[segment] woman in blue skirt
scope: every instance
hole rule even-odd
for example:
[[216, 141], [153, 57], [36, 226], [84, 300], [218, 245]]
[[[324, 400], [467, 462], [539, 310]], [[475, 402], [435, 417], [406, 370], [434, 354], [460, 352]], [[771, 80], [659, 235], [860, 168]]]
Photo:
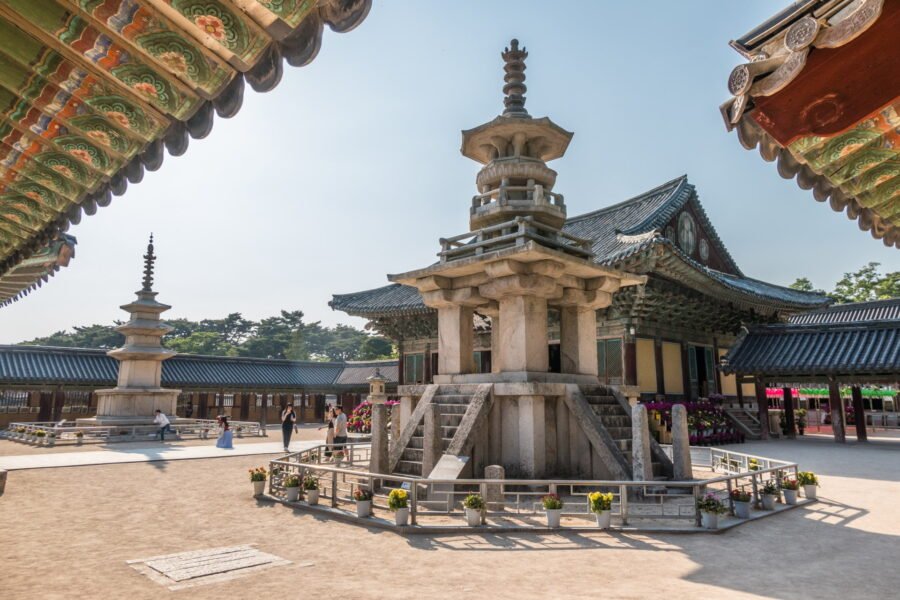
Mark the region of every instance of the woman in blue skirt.
[[219, 434], [215, 447], [227, 449], [233, 449], [233, 445], [232, 441], [233, 435], [228, 423], [227, 416], [221, 415], [218, 418], [218, 428]]

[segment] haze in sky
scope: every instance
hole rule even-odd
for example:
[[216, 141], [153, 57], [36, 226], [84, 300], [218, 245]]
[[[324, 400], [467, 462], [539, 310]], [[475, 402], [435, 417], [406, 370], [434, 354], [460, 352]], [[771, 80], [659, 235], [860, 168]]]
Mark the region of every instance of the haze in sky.
[[546, 116], [575, 134], [566, 156], [550, 165], [560, 173], [555, 190], [564, 194], [570, 217], [613, 204], [687, 173], [717, 231], [746, 275], [784, 285], [803, 275], [828, 290], [843, 273], [877, 260], [885, 270], [900, 270], [900, 255], [775, 172], [775, 165], [742, 148], [734, 133], [726, 132], [717, 106], [727, 98], [726, 76], [741, 59], [727, 44], [784, 7], [788, 0], [745, 2], [691, 1], [600, 2], [376, 0], [367, 20], [344, 36], [327, 31], [319, 57], [307, 68], [286, 68], [281, 85], [266, 95], [246, 90], [243, 108], [233, 120], [218, 119], [208, 139], [192, 142], [184, 157], [167, 156], [162, 168], [69, 231], [79, 238], [74, 260], [44, 287], [0, 312], [0, 343], [13, 343], [77, 326], [125, 318], [119, 309], [140, 286], [142, 255], [150, 231], [156, 235], [158, 300], [175, 306], [165, 317], [218, 318], [235, 311], [255, 320], [284, 309], [303, 310], [310, 320], [365, 324], [327, 307], [331, 295], [384, 286], [386, 275], [428, 265], [439, 249], [438, 238], [466, 232], [477, 164], [459, 154], [460, 132], [492, 119], [502, 110], [502, 49], [515, 36], [529, 49], [526, 106], [533, 117]]

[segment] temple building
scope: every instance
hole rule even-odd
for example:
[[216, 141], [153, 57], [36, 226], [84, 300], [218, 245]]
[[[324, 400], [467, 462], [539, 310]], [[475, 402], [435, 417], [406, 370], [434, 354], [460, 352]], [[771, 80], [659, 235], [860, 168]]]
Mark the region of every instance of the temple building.
[[[396, 453], [392, 448], [391, 466], [410, 474], [453, 471], [429, 460], [428, 433], [421, 439], [422, 404], [437, 403], [445, 439], [443, 459], [464, 449], [477, 474], [483, 464], [504, 464], [529, 477], [553, 472], [642, 479], [654, 475], [672, 469], [652, 445], [640, 466], [631, 444], [632, 429], [624, 398], [696, 398], [718, 393], [739, 398], [735, 378], [723, 376], [715, 367], [746, 323], [775, 323], [795, 313], [828, 305], [825, 297], [746, 278], [715, 231], [686, 176], [678, 177], [634, 198], [578, 216], [568, 216], [564, 196], [555, 189], [557, 173], [545, 163], [563, 156], [573, 135], [546, 118], [532, 118], [524, 107], [525, 52], [515, 40], [502, 55], [505, 62], [504, 111], [496, 119], [463, 133], [462, 154], [483, 165], [476, 178], [476, 193], [469, 206], [469, 232], [441, 240], [440, 262], [412, 272], [387, 276], [394, 283], [377, 289], [333, 296], [331, 308], [368, 319], [370, 327], [395, 340], [400, 347], [401, 421], [405, 428]], [[472, 406], [493, 398], [490, 416], [483, 419]], [[464, 425], [475, 428], [481, 418], [486, 432], [462, 439]], [[465, 414], [461, 422], [450, 413]]]
[[730, 44], [748, 61], [734, 68], [727, 81], [732, 97], [720, 107], [727, 129], [735, 131], [741, 144], [749, 150], [757, 148], [765, 161], [777, 161], [777, 171], [783, 178], [793, 178], [819, 202], [826, 202], [835, 212], [841, 212], [887, 246], [900, 248], [900, 45], [897, 34], [900, 29], [900, 3], [896, 0], [806, 0], [795, 3]]

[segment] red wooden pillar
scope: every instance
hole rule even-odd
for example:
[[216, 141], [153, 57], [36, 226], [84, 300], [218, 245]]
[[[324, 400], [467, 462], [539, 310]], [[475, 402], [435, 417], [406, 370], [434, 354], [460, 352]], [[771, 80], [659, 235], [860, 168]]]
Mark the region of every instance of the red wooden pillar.
[[661, 340], [657, 338], [654, 344], [654, 355], [657, 384], [657, 394], [660, 395], [665, 396], [664, 367], [662, 351], [662, 344]]
[[758, 407], [758, 419], [760, 423], [761, 439], [769, 439], [769, 420], [768, 399], [766, 393], [766, 383], [757, 377], [755, 383], [756, 396]]
[[867, 441], [866, 420], [862, 394], [860, 386], [855, 385], [851, 387], [852, 399], [857, 436], [857, 440], [863, 442]]
[[846, 418], [844, 408], [844, 403], [840, 393], [839, 384], [835, 381], [829, 381], [829, 402], [831, 413], [832, 426], [835, 442], [842, 443], [846, 443]]
[[791, 440], [796, 438], [795, 416], [794, 407], [794, 401], [792, 395], [792, 389], [789, 387], [783, 387], [783, 403], [785, 419], [788, 432], [788, 436]]

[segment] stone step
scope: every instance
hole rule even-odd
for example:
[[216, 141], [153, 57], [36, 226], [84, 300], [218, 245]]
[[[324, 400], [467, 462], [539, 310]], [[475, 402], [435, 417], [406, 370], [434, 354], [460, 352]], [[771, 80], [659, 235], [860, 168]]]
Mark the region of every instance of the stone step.
[[610, 416], [627, 416], [627, 414], [618, 404], [612, 405], [595, 404], [591, 406], [592, 411], [599, 416], [609, 415]]
[[442, 393], [433, 397], [432, 402], [439, 404], [469, 404], [472, 396], [463, 394], [444, 394]]
[[468, 408], [469, 404], [440, 404], [440, 409], [439, 410], [440, 414], [456, 414], [463, 415]]
[[475, 394], [478, 388], [478, 384], [440, 384], [437, 391], [436, 396], [441, 395], [466, 395], [468, 398]]
[[421, 436], [413, 436], [410, 440], [409, 445], [408, 443], [407, 448], [421, 449], [424, 448], [424, 438]]
[[[459, 426], [441, 426], [442, 437], [448, 439], [452, 439], [456, 432]], [[424, 440], [424, 425], [419, 425], [415, 431], [412, 439], [419, 438]]]
[[601, 421], [605, 427], [609, 428], [616, 427], [624, 427], [631, 428], [631, 419], [625, 415], [597, 415], [601, 417]]
[[589, 404], [595, 405], [600, 404], [615, 404], [616, 406], [620, 406], [618, 402], [615, 397], [607, 395], [588, 395], [590, 396], [585, 396], [585, 398]]
[[632, 428], [630, 427], [607, 427], [606, 428], [609, 433], [613, 438], [617, 440], [622, 439], [632, 439], [633, 435]]
[[464, 414], [441, 414], [441, 424], [444, 426], [459, 426], [463, 418]]
[[421, 477], [422, 473], [422, 462], [402, 460], [398, 462], [397, 471], [400, 473], [419, 476]]
[[401, 460], [422, 463], [424, 456], [424, 450], [407, 447], [403, 452], [401, 456]]
[[629, 437], [629, 439], [615, 439], [614, 441], [621, 451], [630, 453], [632, 446], [632, 441]]

